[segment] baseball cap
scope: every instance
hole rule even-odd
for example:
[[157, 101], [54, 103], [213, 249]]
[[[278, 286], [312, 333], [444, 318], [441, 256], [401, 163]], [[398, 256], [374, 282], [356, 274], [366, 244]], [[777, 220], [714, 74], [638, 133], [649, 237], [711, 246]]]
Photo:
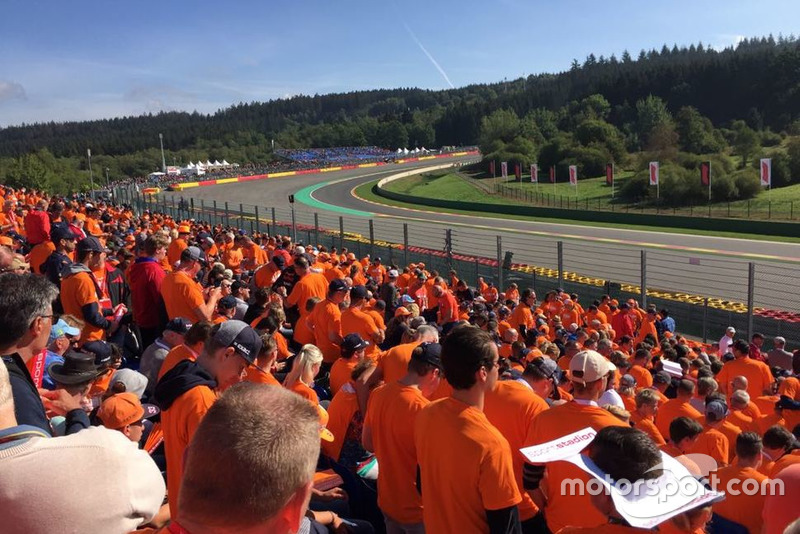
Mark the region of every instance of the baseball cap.
[[140, 372], [127, 368], [123, 368], [114, 372], [109, 385], [109, 390], [118, 391], [115, 387], [116, 384], [121, 384], [125, 387], [119, 392], [129, 392], [135, 394], [140, 400], [143, 395], [148, 384], [148, 378]]
[[233, 347], [248, 363], [253, 364], [260, 351], [262, 346], [262, 342], [257, 332], [245, 323], [238, 320], [230, 320], [221, 323], [213, 338], [218, 344], [227, 347]]
[[85, 238], [81, 240], [77, 243], [77, 250], [79, 253], [86, 252], [93, 252], [97, 253], [108, 252], [107, 248], [103, 246], [99, 240], [95, 237], [90, 236]]
[[204, 262], [203, 253], [201, 249], [195, 246], [190, 246], [183, 250], [180, 257], [181, 261], [199, 261]]
[[285, 265], [285, 259], [282, 255], [278, 254], [277, 254], [273, 256], [272, 260], [274, 264], [282, 269]]
[[530, 362], [529, 365], [534, 367], [547, 378], [551, 378], [557, 375], [558, 371], [558, 366], [555, 361], [548, 357], [539, 357]]
[[328, 291], [330, 292], [345, 291], [349, 289], [348, 285], [344, 279], [333, 279], [329, 284]]
[[350, 293], [351, 299], [365, 299], [368, 294], [366, 287], [363, 285], [357, 285], [352, 288]]
[[304, 247], [302, 246], [296, 246], [293, 252], [294, 255], [302, 255], [306, 252]]
[[51, 239], [53, 243], [58, 243], [60, 240], [65, 239], [69, 240], [73, 239], [76, 240], [80, 237], [72, 231], [68, 226], [60, 225], [55, 225], [51, 230]]
[[399, 277], [399, 274], [397, 270], [395, 269], [391, 269], [387, 272], [387, 276], [390, 278], [395, 278]]
[[191, 325], [187, 320], [181, 317], [176, 317], [169, 321], [165, 327], [165, 329], [183, 335], [187, 333]]
[[404, 307], [401, 306], [396, 309], [394, 315], [396, 317], [401, 317], [408, 316], [412, 315], [410, 311], [409, 311]]
[[407, 304], [414, 303], [414, 298], [409, 295], [404, 295], [401, 297], [401, 301], [403, 304]]
[[632, 387], [636, 386], [636, 382], [635, 378], [631, 375], [630, 374], [626, 374], [621, 377], [620, 382], [620, 386], [623, 387]]
[[365, 340], [357, 333], [351, 333], [344, 336], [343, 340], [340, 346], [343, 353], [353, 353], [368, 346], [369, 346], [369, 342]]
[[653, 379], [654, 383], [670, 384], [671, 380], [671, 377], [669, 373], [665, 371], [659, 371], [654, 375]]
[[84, 352], [95, 357], [95, 365], [99, 367], [103, 367], [111, 362], [112, 352], [111, 346], [105, 341], [91, 341], [83, 345], [81, 349]]
[[411, 358], [420, 362], [432, 365], [440, 369], [442, 368], [441, 357], [441, 347], [440, 343], [426, 342], [421, 344], [412, 351]]
[[570, 362], [569, 373], [570, 380], [583, 384], [593, 382], [602, 378], [612, 371], [616, 370], [616, 366], [596, 351], [590, 350], [586, 350], [576, 353]]
[[160, 409], [152, 404], [142, 404], [139, 399], [134, 393], [128, 392], [123, 392], [111, 396], [102, 403], [97, 412], [97, 416], [103, 423], [106, 428], [117, 430], [131, 424], [137, 423], [145, 419], [149, 419], [160, 413]]
[[707, 403], [705, 407], [705, 415], [713, 415], [715, 421], [720, 421], [727, 415], [728, 411], [727, 405], [723, 402], [718, 400], [713, 400]]
[[179, 225], [178, 229], [178, 233], [181, 234], [186, 234], [191, 233], [191, 230], [189, 226], [187, 225]]
[[218, 301], [218, 306], [223, 309], [232, 309], [236, 307], [236, 298], [231, 295], [227, 295]]
[[325, 441], [330, 442], [334, 442], [334, 436], [331, 431], [326, 428], [329, 420], [329, 415], [325, 408], [318, 404], [316, 404], [319, 413], [320, 423], [320, 438]]
[[81, 333], [80, 329], [73, 327], [69, 326], [63, 319], [59, 319], [56, 323], [52, 325], [49, 337], [48, 343], [51, 343], [57, 339], [63, 336], [77, 336]]

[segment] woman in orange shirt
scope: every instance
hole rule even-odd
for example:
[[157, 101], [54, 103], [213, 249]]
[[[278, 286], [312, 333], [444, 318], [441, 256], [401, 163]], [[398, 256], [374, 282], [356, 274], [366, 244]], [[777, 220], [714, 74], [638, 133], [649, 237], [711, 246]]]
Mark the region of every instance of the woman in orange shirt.
[[314, 345], [308, 344], [302, 347], [295, 360], [291, 372], [287, 375], [283, 386], [307, 399], [313, 404], [318, 405], [319, 399], [317, 394], [312, 387], [315, 378], [320, 370], [323, 359], [322, 351]]

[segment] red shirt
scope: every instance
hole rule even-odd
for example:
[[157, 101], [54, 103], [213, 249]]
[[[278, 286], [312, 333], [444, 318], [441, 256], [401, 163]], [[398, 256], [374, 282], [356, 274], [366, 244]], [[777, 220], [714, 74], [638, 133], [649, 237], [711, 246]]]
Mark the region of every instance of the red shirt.
[[161, 293], [161, 287], [166, 274], [164, 270], [158, 262], [151, 258], [138, 258], [134, 264], [130, 266], [127, 276], [131, 292], [131, 301], [134, 320], [140, 327], [151, 328], [161, 326], [162, 316], [162, 310], [164, 303]]
[[50, 234], [51, 224], [48, 214], [42, 210], [37, 209], [29, 212], [24, 219], [24, 225], [28, 243], [34, 245], [50, 240]]

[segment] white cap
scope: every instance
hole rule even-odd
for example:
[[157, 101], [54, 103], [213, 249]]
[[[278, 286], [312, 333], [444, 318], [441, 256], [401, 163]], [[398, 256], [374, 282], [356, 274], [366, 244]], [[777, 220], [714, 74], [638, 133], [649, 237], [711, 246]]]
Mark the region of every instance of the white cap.
[[616, 370], [616, 366], [602, 355], [595, 351], [591, 350], [586, 350], [576, 353], [570, 362], [569, 369], [569, 377], [572, 381], [584, 384], [596, 381], [606, 376], [612, 371]]
[[296, 246], [294, 250], [294, 255], [301, 255], [306, 253], [305, 248], [302, 246]]
[[727, 332], [734, 334], [736, 333], [736, 331], [734, 327], [730, 326], [726, 329], [726, 333]]

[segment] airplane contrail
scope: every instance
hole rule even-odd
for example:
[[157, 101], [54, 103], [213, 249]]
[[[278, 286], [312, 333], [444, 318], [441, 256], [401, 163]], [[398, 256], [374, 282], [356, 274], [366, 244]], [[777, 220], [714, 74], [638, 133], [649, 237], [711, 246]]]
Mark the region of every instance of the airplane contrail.
[[404, 22], [403, 24], [406, 30], [407, 30], [411, 37], [443, 77], [451, 89], [456, 89], [454, 85], [451, 81], [447, 74], [441, 66], [431, 54], [424, 46], [410, 27]]

